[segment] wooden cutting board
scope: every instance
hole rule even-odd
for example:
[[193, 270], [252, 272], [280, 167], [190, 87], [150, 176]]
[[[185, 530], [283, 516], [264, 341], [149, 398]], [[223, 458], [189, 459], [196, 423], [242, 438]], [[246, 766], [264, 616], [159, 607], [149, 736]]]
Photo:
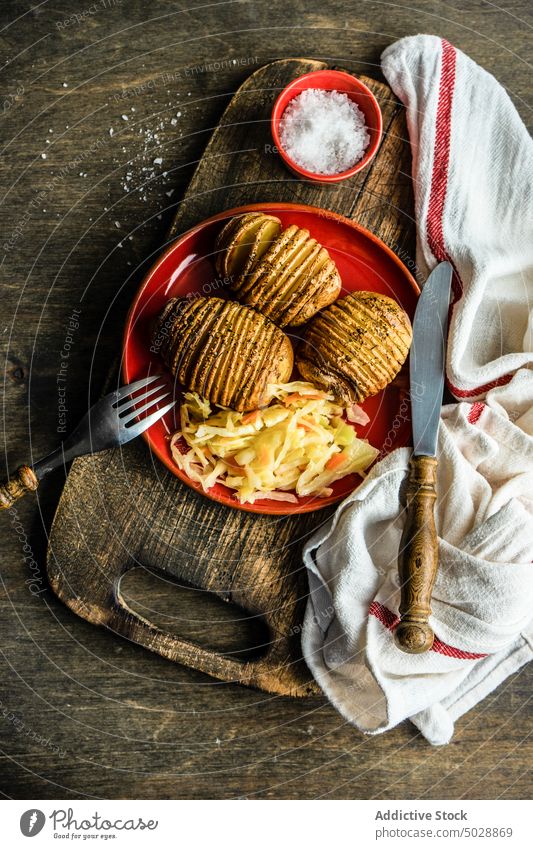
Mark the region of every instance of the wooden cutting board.
[[[301, 657], [300, 634], [307, 592], [307, 580], [300, 560], [304, 539], [331, 515], [332, 509], [291, 517], [259, 516], [223, 507], [193, 492], [152, 457], [142, 439], [120, 448], [73, 462], [51, 529], [47, 562], [48, 577], [55, 594], [79, 616], [173, 660], [220, 679], [250, 685], [272, 693], [299, 696], [315, 693], [317, 689]], [[374, 232], [402, 257], [414, 257], [414, 234], [410, 155], [403, 108], [386, 85], [363, 77], [379, 101], [384, 121], [383, 143], [372, 165], [351, 180], [323, 187], [298, 180], [287, 171], [272, 147], [269, 119], [273, 101], [282, 88], [298, 75], [327, 67], [325, 63], [306, 59], [287, 59], [264, 66], [247, 79], [230, 102], [210, 140], [172, 223], [169, 239], [179, 235], [200, 221], [225, 209], [254, 202], [281, 201], [300, 202], [341, 212]], [[134, 605], [123, 583], [134, 569], [163, 581], [159, 596], [163, 601], [170, 593], [169, 581], [187, 590], [180, 614], [168, 619], [173, 627], [164, 627], [157, 611], [148, 604]], [[229, 652], [219, 649], [221, 631], [227, 630], [229, 620], [209, 611], [213, 596], [235, 605], [237, 624], [249, 634], [254, 622], [267, 626], [266, 637], [255, 638], [252, 646], [233, 641]], [[205, 615], [196, 630], [202, 639], [190, 640], [182, 631], [196, 617], [198, 590], [203, 593]]]

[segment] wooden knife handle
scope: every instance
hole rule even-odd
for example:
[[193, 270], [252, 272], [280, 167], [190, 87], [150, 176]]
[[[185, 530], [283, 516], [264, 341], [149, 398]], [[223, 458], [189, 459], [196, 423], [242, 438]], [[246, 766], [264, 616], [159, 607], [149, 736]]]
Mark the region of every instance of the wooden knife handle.
[[21, 465], [17, 470], [15, 474], [9, 478], [9, 480], [0, 486], [0, 510], [11, 508], [14, 502], [26, 494], [37, 489], [39, 482], [32, 468], [26, 465]]
[[433, 643], [434, 635], [428, 621], [431, 611], [431, 597], [438, 566], [438, 543], [434, 515], [434, 509], [436, 497], [436, 481], [437, 459], [429, 456], [412, 456], [410, 464], [407, 493], [407, 517], [401, 541], [398, 563], [401, 589], [401, 601], [399, 610], [401, 619], [395, 631], [396, 644], [404, 651], [410, 653], [421, 653], [430, 649]]

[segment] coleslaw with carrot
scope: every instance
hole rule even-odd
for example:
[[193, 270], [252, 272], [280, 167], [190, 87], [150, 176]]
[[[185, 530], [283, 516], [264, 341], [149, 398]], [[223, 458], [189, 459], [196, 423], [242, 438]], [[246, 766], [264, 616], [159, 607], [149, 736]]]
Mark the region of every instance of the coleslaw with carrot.
[[219, 407], [214, 408], [196, 393], [186, 392], [180, 410], [180, 429], [171, 437], [170, 448], [174, 460], [190, 479], [200, 484], [205, 492], [219, 482], [232, 489], [241, 504], [267, 499], [297, 503], [299, 496], [326, 497], [332, 493], [331, 483], [350, 474], [363, 473], [376, 458], [378, 451], [365, 440], [358, 438], [353, 424], [366, 424], [369, 418], [356, 404], [346, 409], [335, 402], [334, 397], [303, 380], [273, 386], [273, 399], [268, 407], [251, 412], [241, 413]]

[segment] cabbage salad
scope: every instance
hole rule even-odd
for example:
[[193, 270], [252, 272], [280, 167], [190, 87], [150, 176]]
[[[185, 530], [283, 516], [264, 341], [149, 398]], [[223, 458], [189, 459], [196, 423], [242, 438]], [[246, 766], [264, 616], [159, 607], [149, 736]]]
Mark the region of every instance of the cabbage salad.
[[375, 459], [379, 452], [365, 440], [358, 438], [353, 424], [366, 424], [369, 418], [356, 404], [346, 409], [334, 402], [333, 396], [302, 380], [273, 386], [273, 399], [269, 406], [252, 412], [242, 413], [219, 407], [214, 408], [195, 392], [185, 393], [180, 412], [180, 430], [171, 437], [170, 447], [174, 461], [190, 479], [200, 484], [205, 492], [218, 483], [232, 489], [241, 504], [252, 503], [261, 498], [298, 503], [298, 496], [326, 497], [332, 493], [331, 483], [347, 475], [364, 472]]

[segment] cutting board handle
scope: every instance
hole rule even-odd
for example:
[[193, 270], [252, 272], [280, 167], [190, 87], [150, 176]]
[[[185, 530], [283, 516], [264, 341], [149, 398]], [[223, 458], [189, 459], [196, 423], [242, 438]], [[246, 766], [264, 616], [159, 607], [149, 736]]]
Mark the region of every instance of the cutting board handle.
[[[105, 623], [112, 631], [168, 659], [227, 682], [260, 688], [273, 693], [287, 694], [286, 684], [279, 672], [279, 660], [271, 656], [273, 652], [269, 650], [259, 658], [249, 661], [240, 661], [165, 631], [150, 623], [129, 607], [116, 587], [112, 616]], [[298, 691], [293, 695], [302, 695]]]
[[247, 674], [249, 664], [232, 659], [158, 628], [129, 608], [121, 598], [117, 597], [116, 603], [112, 618], [106, 623], [109, 628], [122, 636], [151, 650], [170, 660], [178, 662], [226, 681], [240, 682], [243, 676]]
[[407, 517], [401, 540], [398, 564], [401, 590], [401, 599], [399, 609], [401, 620], [395, 631], [395, 641], [399, 648], [408, 653], [421, 653], [430, 649], [434, 639], [433, 631], [428, 621], [431, 611], [431, 597], [438, 566], [438, 543], [434, 515], [434, 508], [436, 497], [436, 481], [437, 459], [429, 456], [412, 456], [410, 463], [407, 492]]

